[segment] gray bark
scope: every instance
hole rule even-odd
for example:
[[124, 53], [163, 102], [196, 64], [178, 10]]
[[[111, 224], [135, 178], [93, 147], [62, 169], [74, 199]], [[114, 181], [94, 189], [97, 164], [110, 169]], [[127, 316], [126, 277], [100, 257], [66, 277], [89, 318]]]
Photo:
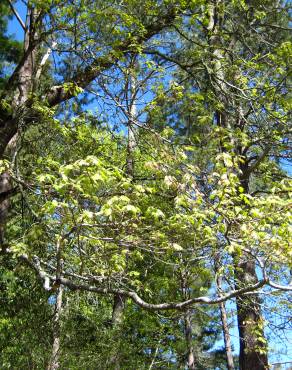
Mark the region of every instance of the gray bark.
[[59, 361], [60, 357], [60, 339], [61, 319], [62, 309], [63, 291], [63, 287], [64, 286], [60, 285], [57, 291], [55, 307], [55, 313], [53, 321], [53, 339], [52, 352], [47, 369], [48, 370], [55, 370], [59, 369], [60, 365]]
[[[62, 313], [63, 293], [63, 287], [60, 283], [57, 290], [55, 308], [53, 323], [53, 341], [51, 358], [50, 359], [47, 370], [55, 370], [59, 369], [60, 365], [59, 361], [60, 357], [61, 333], [61, 317]], [[56, 246], [56, 257], [57, 261], [56, 278], [56, 282], [60, 282], [59, 281], [62, 275], [63, 264], [62, 251], [62, 246], [63, 238], [60, 237], [57, 241]]]
[[[191, 309], [187, 309], [183, 316], [184, 318], [184, 330], [186, 346], [187, 350], [186, 357], [186, 362], [187, 368], [191, 370], [195, 370], [197, 368], [193, 338], [192, 315]], [[181, 271], [181, 277], [180, 275], [181, 283], [181, 294], [183, 298], [184, 299], [188, 299], [190, 295], [189, 296], [188, 282], [188, 278], [187, 274], [183, 271]]]
[[[226, 302], [220, 302], [219, 305], [221, 319], [224, 344], [226, 356], [227, 369], [230, 370], [234, 370], [234, 363], [232, 351], [232, 347], [230, 334], [229, 329], [227, 314], [225, 303]], [[221, 262], [220, 261], [220, 255], [219, 252], [215, 258], [215, 270], [217, 277], [216, 276], [216, 281], [218, 296], [222, 296], [222, 278], [219, 271]]]
[[222, 326], [224, 341], [226, 355], [227, 365], [227, 369], [230, 370], [234, 370], [234, 363], [232, 351], [231, 339], [228, 325], [227, 314], [225, 304], [226, 303], [222, 302], [219, 305], [221, 317]]
[[192, 370], [196, 370], [195, 357], [193, 342], [192, 335], [193, 337], [192, 323], [191, 316], [192, 318], [191, 312], [188, 310], [184, 316], [185, 328], [185, 336], [187, 347], [187, 365], [188, 369]]
[[113, 309], [112, 314], [112, 323], [113, 327], [117, 327], [121, 325], [123, 320], [123, 312], [124, 308], [125, 300], [123, 296], [119, 294], [116, 294], [114, 297]]
[[[224, 342], [226, 356], [227, 368], [229, 370], [234, 370], [234, 362], [233, 358], [231, 340], [228, 323], [226, 307], [225, 306], [225, 302], [221, 302], [219, 305], [221, 319]], [[222, 291], [221, 282], [221, 278], [222, 277], [218, 276], [217, 281], [217, 289], [220, 297]]]

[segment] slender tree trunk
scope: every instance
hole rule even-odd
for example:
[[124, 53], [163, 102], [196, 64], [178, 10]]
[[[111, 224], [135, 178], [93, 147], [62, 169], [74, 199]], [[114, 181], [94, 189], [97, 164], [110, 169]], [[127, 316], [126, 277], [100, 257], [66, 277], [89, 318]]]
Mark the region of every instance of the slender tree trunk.
[[9, 206], [9, 198], [7, 194], [8, 194], [11, 189], [10, 177], [8, 173], [6, 172], [5, 172], [0, 175], [0, 195], [2, 194], [3, 200], [2, 198], [2, 202], [0, 199], [0, 246], [2, 251], [4, 252], [5, 250], [5, 234], [4, 236], [6, 222], [8, 214]]
[[[112, 320], [111, 318], [113, 330], [114, 329], [119, 329], [121, 326], [123, 322], [123, 316], [124, 306], [125, 304], [124, 297], [118, 294], [114, 295], [114, 300], [112, 314]], [[116, 348], [113, 354], [110, 358], [109, 361], [109, 365], [115, 370], [120, 370], [119, 348]], [[119, 339], [116, 341], [119, 342]]]
[[221, 318], [224, 341], [226, 355], [227, 367], [228, 370], [234, 370], [234, 363], [232, 351], [231, 339], [229, 329], [225, 304], [223, 302], [219, 304]]
[[[226, 309], [225, 302], [221, 302], [219, 305], [221, 319], [222, 327], [224, 342], [226, 356], [227, 368], [229, 370], [234, 370], [234, 363], [232, 351], [231, 339], [230, 335]], [[219, 271], [220, 265], [220, 258], [219, 253], [217, 257], [216, 255], [215, 265], [215, 269], [217, 276], [216, 280], [218, 295], [221, 296], [222, 294], [222, 278]]]
[[[61, 317], [62, 313], [63, 293], [63, 286], [59, 285], [56, 296], [55, 310], [53, 322], [53, 342], [51, 358], [50, 359], [47, 370], [55, 370], [59, 369], [60, 348], [61, 334]], [[56, 258], [57, 262], [56, 275], [56, 282], [59, 281], [62, 275], [63, 264], [62, 251], [62, 246], [63, 238], [59, 237], [56, 244]]]
[[[184, 330], [186, 345], [187, 352], [186, 355], [186, 362], [187, 368], [191, 370], [195, 370], [197, 367], [195, 353], [193, 338], [192, 316], [192, 312], [189, 308], [184, 314]], [[185, 300], [190, 298], [188, 286], [188, 277], [186, 272], [182, 271], [181, 272], [180, 278], [181, 288], [181, 295], [184, 301]]]
[[47, 369], [48, 370], [55, 370], [59, 369], [60, 363], [59, 365], [60, 353], [60, 337], [61, 321], [62, 307], [63, 291], [63, 287], [64, 286], [60, 285], [57, 291], [55, 307], [55, 313], [53, 321], [53, 341], [52, 352]]
[[[135, 99], [131, 99], [130, 107], [128, 123], [128, 134], [127, 147], [126, 170], [126, 174], [132, 178], [134, 174], [134, 163], [133, 152], [137, 146], [135, 134], [135, 129], [133, 121], [136, 116], [136, 110]], [[124, 306], [124, 298], [120, 295], [116, 295], [114, 298], [113, 312], [112, 317], [112, 322], [113, 326], [122, 322], [122, 317]], [[136, 88], [136, 84], [135, 77], [131, 75], [131, 96], [133, 97], [135, 93]]]
[[132, 119], [135, 119], [136, 111], [134, 104], [132, 104], [131, 111], [131, 119], [129, 120], [128, 127], [128, 136], [127, 153], [126, 168], [126, 172], [128, 176], [133, 177], [134, 175], [134, 162], [133, 153], [137, 145], [135, 134], [135, 128]]
[[[137, 145], [135, 134], [134, 120], [136, 119], [136, 101], [135, 97], [136, 93], [136, 77], [132, 74], [130, 77], [130, 93], [131, 99], [129, 106], [128, 129], [127, 147], [126, 170], [126, 174], [132, 179], [134, 175], [134, 162], [133, 153]], [[123, 321], [123, 313], [125, 305], [125, 299], [122, 295], [116, 294], [114, 297], [113, 309], [112, 314], [112, 324], [113, 328], [119, 328]], [[110, 360], [110, 364], [114, 364], [114, 370], [120, 370], [119, 353], [115, 353]], [[134, 64], [135, 67], [135, 61]]]
[[35, 40], [37, 37], [35, 26], [35, 20], [37, 16], [36, 10], [29, 6], [27, 8], [26, 20], [25, 24], [26, 28], [24, 36], [24, 48], [23, 53], [24, 57], [23, 63], [21, 63], [18, 71], [15, 78], [16, 80], [10, 82], [16, 85], [17, 89], [14, 96], [12, 104], [13, 108], [17, 109], [23, 106], [28, 99], [31, 92], [33, 88], [34, 76], [35, 68], [36, 70], [35, 59], [36, 55]]
[[185, 325], [185, 336], [187, 347], [187, 365], [188, 369], [192, 370], [196, 370], [195, 357], [194, 348], [193, 344], [193, 340], [192, 338], [193, 334], [192, 327], [191, 312], [188, 310], [185, 315], [184, 319]]

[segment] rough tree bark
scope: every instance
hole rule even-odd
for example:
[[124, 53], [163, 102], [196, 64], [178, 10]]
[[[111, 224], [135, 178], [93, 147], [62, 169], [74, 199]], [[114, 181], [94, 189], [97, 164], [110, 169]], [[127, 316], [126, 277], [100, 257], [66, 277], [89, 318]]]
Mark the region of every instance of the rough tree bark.
[[[115, 293], [114, 298], [111, 322], [113, 329], [117, 329], [117, 330], [121, 328], [123, 321], [123, 314], [125, 302], [125, 298], [121, 295], [120, 294], [116, 294]], [[108, 362], [109, 362], [109, 366], [115, 370], [120, 370], [120, 366], [119, 349], [117, 344], [117, 347], [114, 352], [111, 356]], [[119, 340], [117, 340], [117, 343], [119, 343]]]
[[[267, 349], [265, 340], [260, 302], [258, 294], [256, 294], [236, 298], [238, 326], [240, 342], [240, 347], [239, 362], [240, 370], [265, 370], [269, 368], [268, 364]], [[235, 273], [236, 289], [248, 284], [256, 283], [258, 281], [255, 262], [253, 258], [244, 252], [235, 263]], [[245, 177], [241, 182], [242, 187], [244, 188], [246, 193], [248, 193], [248, 179]]]
[[[268, 369], [268, 363], [266, 349], [266, 345], [264, 341], [263, 325], [261, 310], [258, 295], [254, 294], [243, 298], [241, 297], [236, 299], [237, 305], [237, 311], [238, 325], [240, 340], [240, 345], [239, 364], [241, 370], [264, 370]], [[237, 280], [243, 282], [252, 281], [256, 281], [256, 274], [254, 261], [248, 260], [247, 256], [243, 256], [238, 264], [236, 276]]]

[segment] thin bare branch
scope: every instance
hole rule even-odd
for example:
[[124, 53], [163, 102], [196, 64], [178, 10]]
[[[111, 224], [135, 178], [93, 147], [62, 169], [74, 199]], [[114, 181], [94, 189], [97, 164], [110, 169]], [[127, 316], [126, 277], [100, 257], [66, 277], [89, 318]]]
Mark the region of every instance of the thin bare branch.
[[49, 46], [41, 61], [39, 65], [38, 69], [36, 73], [36, 80], [38, 81], [40, 77], [43, 70], [43, 68], [45, 65], [52, 52], [52, 48], [53, 50], [57, 44], [54, 40], [50, 48]]
[[11, 1], [12, 0], [7, 0], [12, 11], [15, 16], [20, 24], [24, 31], [26, 31], [26, 27], [24, 23], [19, 14], [13, 5]]

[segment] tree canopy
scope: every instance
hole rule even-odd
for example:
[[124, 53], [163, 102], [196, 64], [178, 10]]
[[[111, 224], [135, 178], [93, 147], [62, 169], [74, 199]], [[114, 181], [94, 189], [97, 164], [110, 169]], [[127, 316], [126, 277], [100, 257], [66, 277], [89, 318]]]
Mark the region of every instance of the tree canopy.
[[[166, 0], [162, 1], [28, 0], [25, 20], [18, 13], [18, 2], [8, 0], [1, 5], [0, 30], [1, 49], [0, 66], [0, 198], [1, 294], [0, 343], [2, 368], [12, 369], [223, 369], [258, 370], [271, 368], [274, 359], [272, 346], [289, 330], [291, 301], [291, 178], [289, 174], [291, 93], [289, 89], [291, 46], [289, 30], [289, 3], [285, 1], [255, 0]], [[23, 31], [23, 43], [17, 42], [6, 33], [9, 18], [19, 23]], [[229, 331], [238, 328], [238, 341]]]

